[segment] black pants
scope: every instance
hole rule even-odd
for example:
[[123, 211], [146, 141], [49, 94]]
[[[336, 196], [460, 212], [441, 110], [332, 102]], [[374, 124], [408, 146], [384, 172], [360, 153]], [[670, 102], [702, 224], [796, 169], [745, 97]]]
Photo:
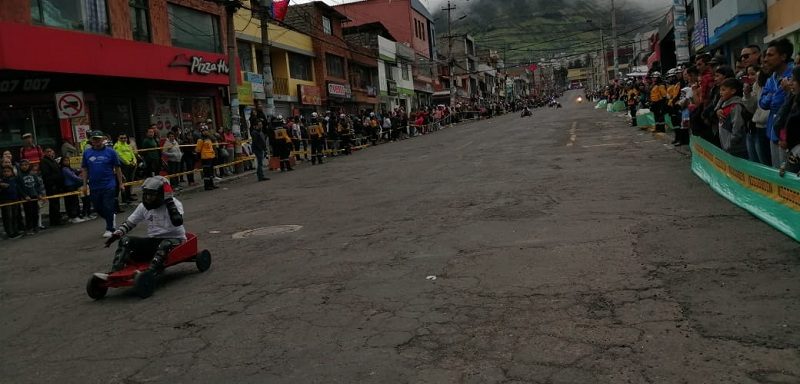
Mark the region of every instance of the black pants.
[[[5, 206], [0, 209], [0, 213], [2, 216], [2, 221], [5, 233], [7, 237], [15, 237], [19, 235], [20, 230], [19, 223], [21, 215], [21, 208], [19, 204], [13, 204], [15, 205]], [[1, 203], [7, 203], [5, 202], [0, 202]]]
[[204, 186], [205, 190], [215, 189], [213, 178], [214, 178], [214, 165], [215, 159], [205, 159], [201, 160], [203, 176]]
[[[304, 147], [304, 151], [308, 152], [308, 146], [305, 141], [299, 138], [295, 138], [294, 140], [293, 138], [293, 143], [294, 151], [296, 152], [295, 155], [296, 160], [301, 160], [300, 153], [301, 144]], [[303, 156], [307, 159], [308, 159], [308, 153]]]
[[[78, 217], [80, 213], [79, 196], [77, 195], [70, 195], [64, 197], [64, 203], [68, 218], [72, 219]], [[77, 186], [72, 187], [66, 187], [65, 193], [74, 192], [78, 190]]]
[[[129, 182], [134, 180], [135, 172], [135, 166], [133, 165], [122, 164], [120, 168], [121, 168], [122, 173], [125, 178], [125, 180]], [[122, 202], [126, 203], [132, 200], [131, 198], [132, 194], [131, 190], [131, 186], [125, 186], [122, 191]]]
[[190, 172], [195, 168], [195, 157], [193, 152], [184, 152], [183, 156], [181, 160], [183, 165], [183, 169], [185, 172], [189, 172], [186, 176], [188, 183], [194, 183], [194, 172]]
[[81, 197], [81, 200], [82, 208], [80, 216], [83, 217], [88, 217], [92, 212], [91, 201], [90, 196], [86, 195]]
[[48, 208], [49, 224], [50, 226], [61, 225], [61, 198], [53, 198], [48, 200]]
[[637, 105], [635, 104], [631, 104], [633, 105], [629, 105], [629, 112], [631, 116], [631, 126], [635, 127], [636, 126], [637, 126], [636, 116], [637, 110]]
[[180, 184], [177, 176], [170, 176], [179, 173], [180, 173], [181, 162], [175, 161], [167, 161], [167, 171], [169, 176], [170, 183], [172, 187], [176, 187]]
[[323, 162], [323, 139], [311, 139], [312, 164], [316, 164], [317, 160], [321, 165]]
[[149, 158], [151, 159], [146, 159], [146, 164], [147, 168], [146, 170], [146, 174], [148, 177], [152, 176], [156, 176], [160, 174], [161, 166], [161, 159], [159, 158]]
[[166, 238], [145, 238], [126, 236], [121, 239], [118, 245], [112, 265], [112, 271], [117, 271], [122, 269], [129, 262], [135, 262], [139, 263], [151, 261], [154, 268], [161, 268], [166, 260], [169, 252], [183, 241], [182, 239]]
[[39, 209], [38, 200], [28, 200], [23, 203], [23, 208], [25, 215], [25, 229], [29, 231], [33, 231], [38, 229], [38, 223]]
[[655, 128], [656, 132], [665, 132], [666, 130], [665, 122], [664, 117], [666, 107], [666, 103], [664, 100], [652, 103], [652, 107], [651, 108], [655, 118]]

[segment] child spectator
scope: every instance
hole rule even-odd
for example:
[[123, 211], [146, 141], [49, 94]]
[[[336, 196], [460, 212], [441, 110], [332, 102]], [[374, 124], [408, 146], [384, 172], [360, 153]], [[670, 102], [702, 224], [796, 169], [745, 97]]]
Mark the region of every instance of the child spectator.
[[26, 201], [22, 204], [25, 215], [25, 226], [27, 231], [27, 235], [32, 235], [38, 232], [39, 226], [39, 200], [45, 201], [45, 191], [42, 179], [32, 171], [30, 161], [26, 159], [21, 159], [19, 166], [18, 180], [20, 191], [20, 198]]
[[785, 119], [783, 120], [779, 134], [780, 141], [779, 142], [780, 147], [787, 150], [787, 158], [780, 168], [780, 176], [784, 175], [786, 171], [800, 175], [800, 67], [796, 67], [792, 69], [791, 89], [791, 99], [785, 104], [784, 108], [787, 108]]
[[717, 116], [719, 120], [719, 135], [721, 148], [732, 155], [747, 159], [746, 135], [747, 127], [746, 109], [743, 107], [741, 96], [743, 87], [741, 82], [734, 78], [728, 78], [721, 82], [719, 89], [719, 106], [717, 110]]
[[[0, 176], [0, 205], [15, 202], [20, 200], [19, 186], [17, 177], [15, 176], [13, 167], [9, 166], [3, 166]], [[3, 225], [7, 238], [14, 239], [21, 237], [18, 224], [21, 216], [19, 204], [12, 204], [0, 207], [0, 214], [2, 218]]]
[[[64, 193], [71, 193], [79, 190], [82, 184], [82, 180], [80, 176], [78, 176], [75, 170], [70, 167], [70, 157], [65, 156], [61, 158], [59, 163], [64, 183]], [[74, 224], [85, 221], [79, 217], [80, 211], [79, 200], [79, 196], [77, 195], [68, 195], [64, 197], [65, 208], [68, 216], [69, 222]]]

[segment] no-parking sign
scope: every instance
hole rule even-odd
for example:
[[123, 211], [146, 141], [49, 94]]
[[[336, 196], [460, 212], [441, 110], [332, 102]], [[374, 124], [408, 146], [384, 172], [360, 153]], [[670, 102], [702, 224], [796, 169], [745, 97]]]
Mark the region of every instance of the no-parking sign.
[[85, 116], [86, 111], [83, 92], [79, 91], [75, 91], [73, 92], [64, 92], [55, 94], [58, 117], [64, 119]]

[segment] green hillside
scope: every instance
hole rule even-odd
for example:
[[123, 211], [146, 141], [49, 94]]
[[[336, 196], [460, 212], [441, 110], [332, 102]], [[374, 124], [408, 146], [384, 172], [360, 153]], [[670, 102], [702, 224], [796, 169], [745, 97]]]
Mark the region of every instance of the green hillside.
[[[600, 44], [601, 26], [605, 31], [606, 38], [610, 38], [611, 24], [611, 9], [609, 0], [566, 0], [562, 1], [546, 0], [475, 0], [458, 6], [452, 14], [452, 35], [468, 33], [475, 38], [478, 47], [495, 49], [505, 53], [507, 62], [524, 62], [563, 55], [576, 59], [581, 57], [580, 53], [599, 49]], [[625, 6], [617, 9], [617, 15], [620, 46], [631, 42], [635, 33], [653, 29], [668, 7], [646, 10], [623, 1], [617, 1]], [[447, 36], [447, 14], [439, 10], [435, 17], [438, 36]], [[606, 45], [610, 49], [611, 44], [609, 39]]]

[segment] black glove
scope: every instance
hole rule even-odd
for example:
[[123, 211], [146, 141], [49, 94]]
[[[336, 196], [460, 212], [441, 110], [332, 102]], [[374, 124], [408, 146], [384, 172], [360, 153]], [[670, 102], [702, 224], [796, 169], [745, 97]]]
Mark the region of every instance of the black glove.
[[175, 204], [174, 200], [170, 197], [165, 199], [165, 203], [172, 225], [179, 226], [183, 225], [183, 217]]
[[105, 248], [107, 248], [116, 241], [120, 239], [123, 235], [121, 231], [117, 230], [112, 235], [112, 236], [105, 241]]

